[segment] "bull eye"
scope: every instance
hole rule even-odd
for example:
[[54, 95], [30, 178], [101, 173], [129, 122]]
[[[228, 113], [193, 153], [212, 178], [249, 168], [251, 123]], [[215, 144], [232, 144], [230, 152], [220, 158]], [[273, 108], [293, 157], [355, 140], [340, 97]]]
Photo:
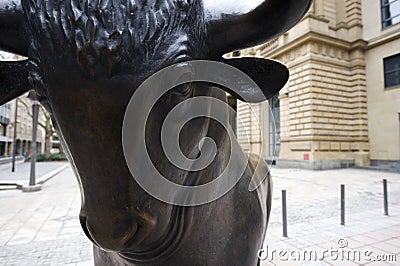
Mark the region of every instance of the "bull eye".
[[180, 67], [180, 72], [179, 76], [175, 79], [175, 84], [180, 84], [172, 89], [172, 93], [175, 95], [179, 96], [184, 97], [188, 96], [191, 92], [194, 86], [192, 81], [194, 77], [194, 73], [192, 67], [191, 69], [191, 65], [185, 62], [177, 66]]
[[192, 91], [193, 83], [184, 83], [174, 88], [172, 91], [173, 94], [184, 97], [184, 96], [188, 96], [191, 92]]

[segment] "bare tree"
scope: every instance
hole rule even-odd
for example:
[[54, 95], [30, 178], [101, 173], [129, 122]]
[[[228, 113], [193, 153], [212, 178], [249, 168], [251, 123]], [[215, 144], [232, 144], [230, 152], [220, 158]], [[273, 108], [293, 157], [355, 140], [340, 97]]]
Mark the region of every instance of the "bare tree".
[[[48, 157], [51, 153], [51, 141], [52, 137], [55, 133], [54, 127], [53, 126], [51, 120], [50, 114], [46, 111], [42, 105], [38, 105], [40, 106], [40, 111], [39, 113], [41, 117], [43, 117], [42, 121], [38, 120], [38, 125], [45, 130], [45, 153]], [[29, 116], [32, 117], [32, 106], [27, 104], [24, 99], [19, 101], [21, 102], [20, 103], [24, 105], [27, 111]]]

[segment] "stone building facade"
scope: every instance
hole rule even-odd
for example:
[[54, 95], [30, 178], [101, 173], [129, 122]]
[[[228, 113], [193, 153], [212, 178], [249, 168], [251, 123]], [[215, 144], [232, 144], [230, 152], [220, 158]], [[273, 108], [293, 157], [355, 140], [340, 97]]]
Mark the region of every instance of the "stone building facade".
[[368, 115], [370, 142], [370, 156], [372, 165], [377, 165], [381, 163], [392, 163], [400, 160], [400, 0], [394, 1], [382, 0], [382, 6], [380, 1], [362, 0], [363, 10], [364, 38], [368, 43], [366, 51], [366, 68], [368, 100]]
[[[381, 162], [400, 162], [400, 84], [385, 88], [385, 72], [394, 83], [400, 76], [400, 67], [396, 68], [396, 57], [388, 63], [392, 68], [390, 73], [384, 71], [384, 62], [386, 58], [400, 53], [400, 17], [400, 0], [314, 0], [312, 7], [303, 20], [286, 34], [265, 44], [241, 52], [241, 56], [251, 56], [272, 58], [284, 63], [290, 69], [290, 78], [286, 86], [276, 98], [270, 100], [271, 110], [260, 105], [254, 105], [253, 111], [261, 122], [261, 129], [255, 134], [256, 122], [248, 104], [237, 103], [238, 116], [246, 126], [246, 132], [238, 132], [239, 139], [248, 151], [262, 153], [264, 158], [268, 160], [274, 159], [278, 165], [314, 169], [327, 169], [354, 166], [367, 166]], [[389, 26], [383, 25], [384, 16], [392, 19]], [[249, 135], [250, 143], [244, 144], [244, 134]]]
[[[32, 101], [25, 95], [18, 98], [17, 120], [16, 143], [16, 155], [29, 155], [32, 151], [31, 147], [32, 145], [32, 126], [33, 128], [32, 118], [29, 113], [27, 108], [32, 109]], [[5, 132], [3, 139], [4, 147], [1, 151], [1, 157], [8, 157], [12, 156], [13, 148], [14, 121], [15, 117], [16, 100], [14, 100], [5, 105], [10, 109], [10, 121], [7, 125], [3, 125]], [[44, 153], [44, 133], [42, 129], [38, 126], [37, 139], [37, 149], [39, 153]], [[41, 116], [38, 117], [41, 119]]]

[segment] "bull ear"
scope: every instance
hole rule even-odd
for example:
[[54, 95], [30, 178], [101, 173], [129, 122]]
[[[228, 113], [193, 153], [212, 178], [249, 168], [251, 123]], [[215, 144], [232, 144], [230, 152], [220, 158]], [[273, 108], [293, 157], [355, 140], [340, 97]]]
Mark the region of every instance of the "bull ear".
[[[249, 88], [245, 83], [244, 86], [239, 88], [241, 96], [227, 88], [222, 88], [238, 99], [244, 101], [255, 103], [261, 102], [273, 97], [275, 95], [282, 89], [287, 82], [289, 77], [289, 70], [282, 64], [274, 60], [259, 58], [237, 58], [233, 59], [224, 60], [224, 63], [228, 64], [240, 70], [251, 78], [258, 86], [261, 90], [262, 94], [258, 93], [258, 91], [253, 88]], [[246, 101], [242, 98], [246, 98]]]
[[263, 43], [276, 37], [284, 33], [294, 26], [305, 14], [311, 5], [312, 0], [257, 0], [241, 1], [209, 0], [204, 0], [205, 15], [208, 24], [206, 42], [210, 51], [215, 52], [215, 56], [220, 56], [228, 52], [249, 47]]
[[25, 19], [20, 0], [0, 0], [0, 50], [1, 50], [24, 56], [27, 56], [28, 52], [28, 44], [25, 37], [24, 33], [25, 25]]
[[22, 61], [9, 61], [11, 62], [0, 61], [0, 105], [1, 105], [19, 96], [28, 91], [32, 88], [28, 80], [28, 75], [27, 60]]

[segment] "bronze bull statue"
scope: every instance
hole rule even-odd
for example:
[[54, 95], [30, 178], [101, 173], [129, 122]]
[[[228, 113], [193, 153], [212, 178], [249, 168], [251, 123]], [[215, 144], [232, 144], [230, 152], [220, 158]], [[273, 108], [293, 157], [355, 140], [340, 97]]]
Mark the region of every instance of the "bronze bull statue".
[[[197, 206], [181, 206], [166, 203], [151, 196], [135, 182], [124, 158], [121, 129], [129, 100], [141, 84], [154, 73], [167, 66], [193, 60], [212, 60], [226, 63], [243, 71], [257, 83], [264, 95], [260, 97], [244, 86], [242, 91], [249, 96], [249, 102], [259, 102], [276, 94], [288, 80], [288, 70], [279, 63], [268, 59], [245, 58], [226, 60], [222, 58], [225, 53], [263, 43], [286, 32], [302, 18], [310, 6], [311, 0], [256, 0], [245, 3], [216, 0], [23, 0], [0, 0], [0, 49], [27, 57], [24, 61], [0, 63], [0, 105], [33, 88], [41, 102], [52, 115], [53, 121], [79, 182], [82, 198], [80, 217], [83, 230], [94, 244], [95, 264], [101, 265], [255, 265], [259, 262], [257, 254], [263, 243], [271, 204], [271, 186], [268, 169], [264, 163], [255, 174], [257, 161], [252, 157], [245, 157], [247, 167], [240, 181], [227, 193], [215, 201]], [[191, 158], [198, 156], [198, 144], [205, 136], [213, 139], [218, 150], [217, 156], [207, 168], [195, 172], [179, 169], [170, 163], [162, 151], [159, 134], [166, 114], [177, 104], [191, 97], [209, 96], [226, 102], [226, 90], [241, 100], [240, 93], [233, 93], [228, 88], [200, 82], [178, 86], [163, 96], [157, 103], [146, 124], [146, 143], [150, 157], [159, 171], [172, 182], [192, 186], [207, 183], [214, 179], [226, 165], [230, 149], [225, 130], [215, 121], [206, 117], [196, 118], [183, 128], [179, 136], [182, 153]], [[251, 193], [248, 188], [253, 175], [268, 175], [264, 183]], [[140, 168], [141, 158], [139, 153], [135, 159]]]

